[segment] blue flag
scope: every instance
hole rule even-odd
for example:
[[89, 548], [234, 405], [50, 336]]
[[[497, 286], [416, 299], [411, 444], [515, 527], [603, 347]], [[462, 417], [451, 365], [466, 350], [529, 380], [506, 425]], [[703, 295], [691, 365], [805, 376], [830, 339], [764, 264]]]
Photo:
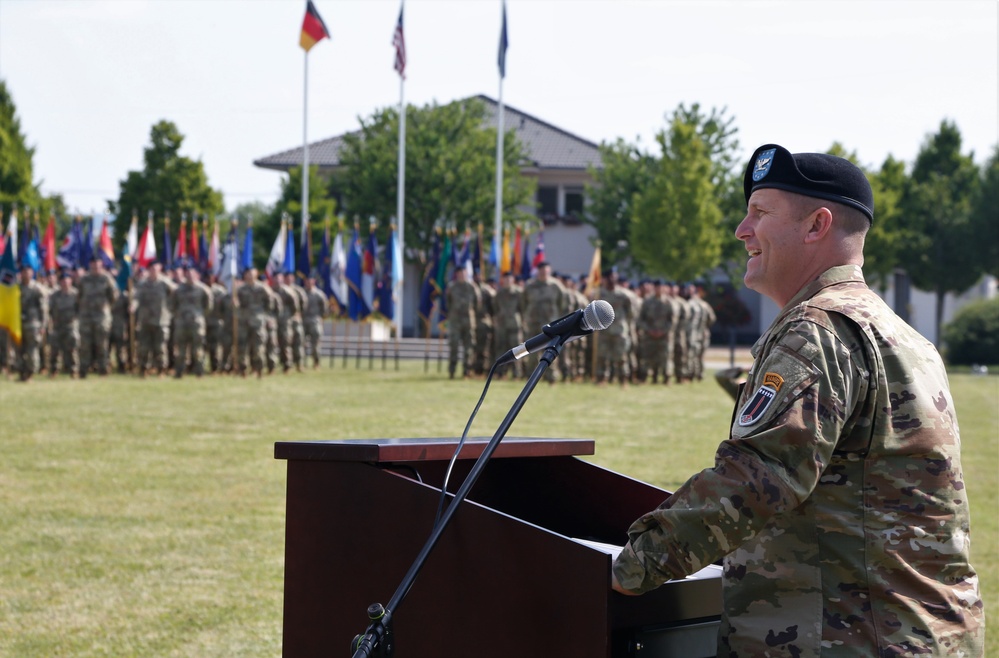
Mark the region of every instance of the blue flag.
[[169, 230], [168, 225], [164, 224], [163, 232], [164, 240], [164, 248], [162, 258], [162, 265], [164, 270], [170, 270], [174, 268], [173, 249], [172, 242]]
[[253, 239], [252, 224], [248, 223], [244, 238], [243, 246], [240, 263], [240, 275], [247, 270], [253, 268]]
[[93, 258], [92, 218], [87, 220], [86, 226], [81, 229], [82, 233], [81, 237], [82, 241], [81, 245], [79, 266], [88, 270], [90, 262]]
[[355, 227], [347, 255], [346, 277], [348, 286], [348, 314], [351, 320], [357, 321], [364, 318], [367, 314], [362, 292], [362, 280], [363, 254], [357, 228]]
[[397, 244], [396, 233], [394, 227], [390, 232], [384, 255], [384, 263], [381, 280], [378, 285], [379, 310], [388, 320], [393, 320], [395, 313], [395, 286], [400, 279], [401, 267], [400, 259], [397, 253]]
[[299, 252], [297, 259], [297, 272], [300, 279], [304, 282], [312, 273], [311, 242], [311, 233], [307, 226], [301, 234]]
[[286, 235], [286, 245], [283, 264], [282, 268], [284, 273], [294, 275], [296, 271], [295, 254], [295, 248], [293, 232], [293, 228], [290, 221], [289, 223]]

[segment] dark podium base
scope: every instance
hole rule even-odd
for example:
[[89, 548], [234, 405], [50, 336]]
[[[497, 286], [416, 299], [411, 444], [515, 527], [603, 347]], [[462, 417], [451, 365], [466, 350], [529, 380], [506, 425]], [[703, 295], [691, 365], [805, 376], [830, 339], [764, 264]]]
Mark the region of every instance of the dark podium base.
[[[610, 591], [611, 556], [582, 540], [622, 545], [631, 521], [661, 503], [669, 493], [580, 460], [575, 455], [593, 454], [593, 440], [504, 438], [393, 617], [397, 658], [507, 657], [713, 656], [713, 635], [721, 609], [720, 573], [710, 569], [641, 597], [625, 597]], [[288, 460], [283, 655], [289, 657], [350, 655], [350, 640], [367, 627], [366, 607], [373, 602], [387, 602], [429, 536], [447, 464], [458, 442], [454, 439], [387, 439], [275, 444], [275, 457]], [[455, 492], [487, 440], [470, 438], [456, 464], [449, 489]]]

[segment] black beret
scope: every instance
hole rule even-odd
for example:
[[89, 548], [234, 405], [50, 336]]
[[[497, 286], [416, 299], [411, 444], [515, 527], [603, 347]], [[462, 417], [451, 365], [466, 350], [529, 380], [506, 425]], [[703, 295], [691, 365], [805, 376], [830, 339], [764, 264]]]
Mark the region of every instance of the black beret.
[[855, 165], [848, 160], [833, 155], [818, 153], [804, 153], [792, 154], [786, 149], [776, 144], [767, 144], [756, 149], [748, 164], [744, 177], [744, 193], [747, 204], [753, 191], [757, 189], [773, 188], [840, 203], [858, 209], [873, 223], [873, 193], [865, 174]]

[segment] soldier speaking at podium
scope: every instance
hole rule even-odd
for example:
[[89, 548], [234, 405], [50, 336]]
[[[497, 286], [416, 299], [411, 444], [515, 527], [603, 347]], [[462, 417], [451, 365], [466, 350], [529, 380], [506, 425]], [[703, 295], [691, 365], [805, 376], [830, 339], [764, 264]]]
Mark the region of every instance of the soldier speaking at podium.
[[968, 498], [961, 467], [959, 428], [944, 366], [934, 347], [905, 323], [865, 284], [861, 269], [865, 237], [873, 221], [873, 192], [863, 172], [845, 159], [817, 153], [794, 153], [771, 143], [755, 150], [743, 178], [748, 213], [735, 232], [748, 251], [746, 285], [773, 300], [783, 310], [752, 349], [754, 361], [738, 399], [729, 437], [718, 446], [714, 466], [692, 477], [659, 507], [638, 519], [629, 530], [629, 542], [613, 564], [612, 587], [623, 594], [641, 594], [723, 558], [723, 611], [717, 656], [982, 656], [985, 618], [976, 573], [969, 563], [970, 540]]

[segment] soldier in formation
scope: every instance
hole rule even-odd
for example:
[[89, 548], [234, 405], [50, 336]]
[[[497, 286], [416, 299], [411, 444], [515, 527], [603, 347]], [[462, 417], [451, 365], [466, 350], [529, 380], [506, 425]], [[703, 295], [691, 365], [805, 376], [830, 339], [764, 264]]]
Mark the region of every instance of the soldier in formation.
[[449, 360], [448, 367], [449, 377], [453, 379], [456, 372], [459, 348], [461, 349], [463, 378], [472, 375], [473, 341], [476, 329], [476, 318], [479, 301], [479, 294], [474, 284], [466, 279], [467, 275], [464, 268], [456, 268], [452, 282], [448, 283], [445, 292], [448, 317]]
[[72, 274], [64, 271], [59, 280], [59, 287], [49, 298], [50, 329], [48, 333], [50, 350], [49, 359], [49, 377], [54, 378], [59, 371], [58, 367], [61, 360], [62, 372], [75, 379], [78, 375], [78, 353], [80, 337], [79, 330], [79, 293], [72, 285]]
[[320, 362], [320, 340], [323, 334], [323, 321], [329, 312], [329, 302], [328, 297], [321, 289], [316, 286], [316, 275], [311, 275], [306, 279], [305, 292], [305, 300], [303, 310], [303, 325], [306, 343], [315, 369], [319, 368]]
[[90, 272], [79, 279], [78, 285], [80, 308], [79, 314], [80, 334], [80, 377], [85, 378], [93, 365], [100, 376], [107, 375], [110, 369], [109, 360], [109, 336], [112, 322], [111, 309], [118, 296], [117, 285], [106, 271], [100, 258], [94, 258], [90, 263]]
[[214, 302], [212, 291], [200, 281], [200, 276], [196, 268], [182, 266], [183, 281], [176, 289], [171, 298], [171, 311], [174, 317], [175, 375], [178, 379], [182, 377], [188, 364], [195, 375], [200, 378], [204, 372], [203, 356], [206, 330], [206, 318], [213, 308]]
[[48, 321], [49, 312], [47, 295], [44, 288], [34, 279], [34, 271], [29, 265], [22, 265], [20, 272], [21, 336], [21, 341], [18, 351], [18, 370], [20, 382], [28, 382], [40, 369], [41, 347]]

